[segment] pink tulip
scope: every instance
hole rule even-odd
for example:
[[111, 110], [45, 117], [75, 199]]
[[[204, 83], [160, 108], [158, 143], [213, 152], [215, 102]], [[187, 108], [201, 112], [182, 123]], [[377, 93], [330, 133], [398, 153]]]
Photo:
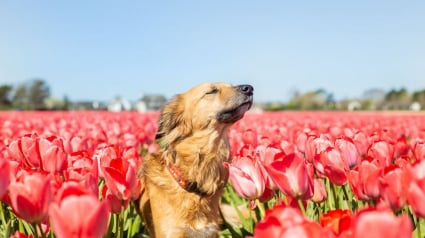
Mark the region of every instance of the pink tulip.
[[354, 135], [352, 139], [353, 139], [353, 142], [358, 150], [361, 157], [365, 157], [366, 156], [369, 145], [368, 138], [366, 134], [364, 132], [360, 131], [355, 134]]
[[106, 201], [100, 202], [94, 196], [88, 195], [84, 195], [78, 196], [72, 195], [67, 197], [66, 197], [58, 204], [55, 203], [51, 205], [49, 213], [50, 215], [53, 228], [58, 238], [71, 238], [76, 237], [95, 238], [99, 238], [104, 236], [107, 230], [109, 215], [109, 209]]
[[6, 192], [10, 183], [10, 172], [10, 166], [9, 161], [5, 160], [5, 159], [0, 157], [0, 175], [1, 173], [0, 180], [0, 200]]
[[405, 174], [407, 181], [408, 185], [407, 190], [407, 200], [409, 204], [414, 212], [418, 217], [425, 218], [425, 204], [422, 199], [425, 197], [425, 160], [421, 160], [413, 165], [406, 168], [406, 174]]
[[413, 146], [413, 152], [416, 159], [417, 160], [425, 160], [425, 141], [423, 141], [419, 140], [415, 142]]
[[319, 154], [324, 151], [330, 147], [334, 147], [331, 141], [323, 135], [322, 135], [318, 137], [316, 136], [309, 136], [306, 141], [305, 150], [305, 155], [306, 159], [310, 162], [312, 162], [317, 154]]
[[231, 164], [225, 162], [225, 166], [229, 169], [229, 178], [232, 185], [238, 195], [244, 198], [250, 199], [254, 199], [258, 198], [262, 195], [265, 190], [266, 178], [263, 173], [262, 168], [257, 160], [249, 157], [235, 157]]
[[13, 141], [8, 148], [8, 154], [11, 159], [16, 160], [22, 163], [24, 167], [32, 169], [36, 169], [53, 173], [56, 172], [61, 172], [67, 168], [67, 155], [65, 152], [62, 139], [55, 136], [53, 136], [46, 138], [39, 137], [37, 134], [33, 134], [29, 135], [26, 135], [17, 140]]
[[99, 152], [100, 168], [103, 174], [106, 183], [108, 187], [114, 195], [118, 198], [122, 200], [137, 199], [141, 191], [140, 186], [140, 182], [137, 177], [137, 173], [135, 163], [129, 159], [122, 157], [125, 155], [125, 151], [118, 146], [111, 145], [104, 148]]
[[346, 166], [347, 169], [351, 169], [355, 167], [360, 161], [360, 156], [357, 148], [350, 138], [345, 138], [343, 139], [336, 139], [335, 142], [335, 149], [336, 149], [340, 152], [342, 160]]
[[387, 202], [395, 211], [403, 207], [406, 203], [406, 195], [405, 193], [407, 189], [408, 183], [405, 179], [405, 170], [396, 165], [393, 165], [385, 168], [384, 174], [380, 177], [381, 188], [381, 192], [383, 200]]
[[13, 235], [8, 238], [32, 238], [35, 236], [31, 235], [27, 235], [18, 231], [16, 231]]
[[381, 194], [381, 189], [380, 178], [383, 170], [374, 163], [369, 161], [371, 158], [363, 160], [355, 170], [351, 170], [348, 174], [349, 181], [350, 187], [354, 194], [358, 199], [365, 200], [371, 200], [379, 198]]
[[16, 180], [11, 183], [9, 187], [9, 195], [12, 208], [14, 212], [17, 216], [30, 223], [39, 223], [47, 218], [49, 205], [52, 200], [52, 194], [50, 184], [50, 177], [37, 172], [30, 173], [23, 171], [17, 176]]
[[281, 160], [285, 157], [285, 153], [281, 150], [270, 146], [257, 146], [256, 151], [256, 157], [260, 162], [262, 166], [264, 176], [266, 177], [266, 187], [272, 190], [278, 190], [277, 186], [275, 185], [273, 181], [265, 170], [264, 165], [268, 165], [277, 160]]
[[254, 232], [254, 238], [273, 237], [281, 237], [282, 232], [290, 227], [294, 226], [294, 225], [302, 223], [306, 218], [302, 215], [300, 211], [294, 208], [283, 206], [285, 205], [279, 205], [267, 211], [265, 216], [263, 220], [257, 223]]
[[265, 165], [266, 170], [276, 186], [282, 191], [285, 195], [290, 196], [297, 198], [307, 199], [313, 197], [313, 169], [311, 165], [307, 165], [305, 160], [301, 158], [294, 154], [290, 154], [285, 157], [281, 160], [275, 161], [268, 165]]
[[314, 161], [314, 165], [317, 171], [321, 176], [325, 175], [333, 183], [337, 185], [342, 185], [346, 183], [347, 179], [345, 170], [349, 168], [344, 162], [342, 158], [341, 154], [338, 150], [328, 147], [326, 150], [321, 152], [315, 156]]
[[327, 199], [327, 195], [322, 179], [314, 179], [314, 190], [313, 197], [311, 198], [313, 202], [319, 203], [324, 201]]
[[356, 215], [353, 221], [352, 227], [353, 231], [353, 238], [362, 238], [366, 237], [383, 238], [393, 238], [408, 237], [412, 237], [412, 224], [410, 218], [406, 215], [395, 216], [391, 210], [377, 210], [373, 208], [369, 208], [361, 211]]
[[107, 185], [104, 185], [102, 189], [102, 198], [106, 201], [107, 201], [110, 208], [110, 212], [113, 213], [117, 214], [121, 213], [122, 210], [128, 207], [129, 201], [129, 200], [124, 201], [125, 204], [123, 206], [123, 200], [121, 200], [112, 194], [112, 192], [108, 189]]
[[306, 219], [297, 209], [280, 205], [275, 207], [267, 212], [265, 217], [262, 221], [258, 222], [255, 228], [254, 233], [254, 238], [272, 237], [289, 238], [295, 237], [304, 238], [334, 238], [333, 232], [328, 228], [323, 228], [316, 222], [311, 221]]
[[388, 142], [384, 141], [377, 141], [370, 146], [367, 153], [369, 157], [373, 158], [375, 160], [379, 167], [383, 168], [392, 164], [394, 157], [394, 146]]

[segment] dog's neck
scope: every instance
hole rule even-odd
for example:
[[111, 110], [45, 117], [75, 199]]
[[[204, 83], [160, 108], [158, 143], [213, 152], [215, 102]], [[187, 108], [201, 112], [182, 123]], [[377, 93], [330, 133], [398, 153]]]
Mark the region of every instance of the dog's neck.
[[[165, 163], [170, 173], [179, 184], [183, 188], [187, 191], [195, 193], [202, 196], [215, 194], [218, 189], [222, 189], [226, 184], [228, 177], [228, 170], [223, 166], [223, 162], [227, 162], [230, 158], [230, 150], [227, 135], [223, 135], [216, 133], [212, 133], [207, 136], [202, 134], [192, 136], [179, 142], [178, 144], [174, 145], [174, 150], [168, 152], [165, 159]], [[208, 141], [204, 140], [209, 137]]]

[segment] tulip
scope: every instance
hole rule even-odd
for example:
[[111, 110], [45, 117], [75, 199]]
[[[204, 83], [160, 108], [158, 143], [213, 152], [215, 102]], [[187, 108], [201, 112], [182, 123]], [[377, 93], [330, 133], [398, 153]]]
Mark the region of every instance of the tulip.
[[365, 157], [367, 153], [367, 151], [369, 144], [367, 135], [363, 132], [362, 131], [355, 133], [352, 139], [353, 139], [353, 142], [356, 146], [361, 157]]
[[290, 154], [285, 157], [281, 160], [275, 161], [268, 165], [265, 165], [265, 168], [268, 173], [270, 177], [276, 185], [285, 195], [303, 199], [307, 199], [313, 197], [313, 168], [309, 165], [307, 165], [305, 160], [299, 157], [295, 154]]
[[273, 181], [265, 170], [264, 165], [268, 165], [277, 160], [280, 160], [284, 158], [285, 154], [282, 150], [269, 146], [257, 146], [256, 151], [256, 157], [260, 162], [262, 166], [264, 176], [266, 177], [266, 187], [272, 190], [278, 190], [277, 186], [275, 185]]
[[356, 169], [349, 171], [348, 175], [350, 187], [354, 194], [358, 199], [365, 200], [371, 200], [379, 198], [381, 194], [381, 189], [380, 178], [382, 173], [382, 169], [373, 162], [371, 158], [369, 158], [362, 161]]
[[333, 146], [331, 141], [323, 135], [319, 136], [321, 137], [313, 136], [309, 136], [306, 141], [305, 150], [305, 155], [307, 160], [311, 162], [312, 162], [317, 154], [319, 154], [324, 151], [328, 148]]
[[347, 179], [345, 170], [348, 169], [347, 165], [345, 164], [339, 151], [330, 147], [315, 156], [314, 163], [316, 170], [320, 175], [324, 175], [329, 178], [331, 182], [337, 185], [342, 185], [346, 183]]
[[98, 238], [102, 237], [106, 234], [109, 217], [109, 209], [106, 201], [101, 202], [91, 195], [84, 195], [78, 196], [72, 195], [66, 197], [59, 203], [55, 203], [51, 205], [49, 213], [53, 228], [58, 238], [74, 238], [72, 237]]
[[103, 174], [106, 183], [108, 187], [114, 195], [118, 198], [122, 200], [137, 199], [141, 191], [140, 187], [141, 185], [139, 180], [137, 177], [136, 167], [131, 163], [129, 159], [124, 159], [123, 156], [124, 151], [117, 146], [112, 146], [112, 145], [104, 148], [99, 152], [100, 168]]
[[9, 187], [9, 195], [12, 208], [14, 212], [17, 216], [30, 223], [39, 223], [47, 218], [49, 205], [52, 200], [52, 194], [50, 184], [50, 177], [37, 172], [29, 173], [23, 171], [17, 176], [17, 180], [12, 182]]
[[425, 160], [425, 141], [418, 140], [420, 141], [416, 141], [413, 146], [413, 152], [416, 159], [417, 160]]
[[313, 202], [319, 203], [324, 201], [327, 199], [327, 195], [322, 179], [314, 179], [314, 190], [313, 197], [311, 198]]
[[54, 136], [46, 138], [42, 138], [35, 134], [32, 134], [23, 136], [19, 139], [12, 142], [11, 143], [8, 148], [8, 154], [11, 159], [16, 160], [22, 163], [25, 168], [35, 169], [45, 171], [52, 173], [64, 171], [67, 167], [67, 155], [65, 152], [62, 139]]
[[386, 168], [383, 174], [380, 179], [382, 195], [383, 200], [387, 202], [393, 209], [397, 210], [403, 207], [406, 203], [406, 195], [405, 193], [407, 189], [408, 183], [405, 179], [405, 170], [396, 165], [393, 165]]
[[343, 138], [345, 139], [339, 139], [335, 140], [335, 149], [336, 149], [340, 152], [341, 156], [342, 159], [347, 169], [351, 169], [355, 167], [360, 161], [360, 158], [357, 147], [355, 145], [352, 140], [348, 138]]
[[13, 235], [8, 238], [32, 238], [35, 236], [31, 235], [27, 235], [18, 231], [16, 231]]
[[123, 202], [123, 201], [116, 197], [110, 190], [107, 186], [108, 185], [104, 185], [102, 189], [102, 196], [103, 200], [107, 201], [110, 209], [110, 212], [116, 214], [120, 214], [123, 209], [126, 209], [129, 203], [129, 201], [128, 200], [124, 201], [124, 205]]
[[362, 238], [366, 237], [383, 238], [393, 238], [408, 237], [412, 237], [412, 224], [410, 218], [406, 215], [395, 216], [391, 210], [377, 210], [374, 208], [370, 208], [358, 212], [353, 220], [352, 228], [353, 232], [353, 238]]
[[425, 196], [425, 160], [421, 160], [413, 165], [406, 168], [406, 174], [405, 174], [407, 181], [408, 186], [407, 191], [407, 200], [409, 204], [417, 217], [425, 218], [425, 203], [422, 201]]
[[367, 153], [369, 157], [373, 158], [379, 166], [379, 167], [383, 168], [392, 164], [393, 163], [394, 155], [394, 150], [395, 152], [394, 146], [389, 143], [385, 141], [377, 141], [370, 146]]
[[352, 215], [353, 215], [351, 210], [347, 210], [337, 209], [336, 210], [332, 210], [328, 212], [321, 215], [319, 219], [320, 223], [323, 227], [330, 227], [335, 234], [340, 235], [340, 234], [345, 232], [347, 233], [351, 233], [351, 229]]
[[250, 199], [254, 199], [258, 198], [262, 195], [265, 190], [266, 178], [263, 173], [262, 168], [260, 165], [259, 161], [249, 157], [235, 157], [231, 164], [227, 163], [223, 164], [229, 169], [229, 178], [232, 185], [238, 195], [244, 198]]
[[283, 206], [284, 205], [279, 205], [270, 210], [267, 211], [266, 215], [262, 221], [258, 222], [255, 228], [254, 233], [254, 238], [272, 237], [289, 238], [295, 237], [304, 238], [331, 238], [335, 237], [330, 230], [326, 228], [322, 228], [318, 223], [311, 221], [307, 220], [297, 209]]
[[257, 223], [254, 232], [254, 238], [273, 237], [280, 237], [283, 231], [295, 225], [304, 222], [305, 218], [300, 212], [300, 211], [294, 208], [283, 206], [285, 205], [278, 205], [272, 209], [267, 211], [265, 216], [263, 220]]
[[0, 175], [1, 173], [0, 180], [0, 200], [6, 192], [8, 188], [10, 181], [10, 169], [11, 171], [9, 161], [5, 160], [5, 159], [0, 157]]

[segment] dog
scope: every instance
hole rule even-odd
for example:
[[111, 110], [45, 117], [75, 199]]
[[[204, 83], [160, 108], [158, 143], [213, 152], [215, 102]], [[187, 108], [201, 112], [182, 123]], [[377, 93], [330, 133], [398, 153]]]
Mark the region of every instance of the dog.
[[156, 136], [156, 140], [161, 147], [158, 151], [147, 155], [143, 160], [139, 173], [142, 185], [142, 193], [139, 204], [139, 209], [151, 237], [161, 238], [166, 237], [218, 237], [220, 218], [220, 201], [223, 190], [227, 182], [229, 174], [223, 163], [230, 161], [230, 150], [228, 138], [228, 128], [242, 118], [251, 107], [253, 102], [253, 87], [249, 85], [241, 85], [235, 86], [225, 83], [203, 83], [184, 93], [176, 95], [163, 108], [160, 113], [158, 130]]

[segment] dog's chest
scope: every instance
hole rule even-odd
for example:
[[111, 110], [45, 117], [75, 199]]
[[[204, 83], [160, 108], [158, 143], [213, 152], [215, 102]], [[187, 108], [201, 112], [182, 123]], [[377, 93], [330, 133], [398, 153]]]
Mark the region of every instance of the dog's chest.
[[187, 228], [185, 229], [186, 237], [197, 238], [207, 238], [218, 237], [218, 225], [214, 223], [207, 223], [207, 224], [202, 222], [202, 223], [195, 224], [195, 228]]

